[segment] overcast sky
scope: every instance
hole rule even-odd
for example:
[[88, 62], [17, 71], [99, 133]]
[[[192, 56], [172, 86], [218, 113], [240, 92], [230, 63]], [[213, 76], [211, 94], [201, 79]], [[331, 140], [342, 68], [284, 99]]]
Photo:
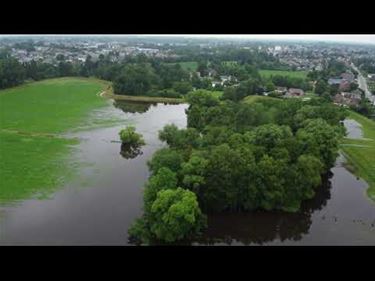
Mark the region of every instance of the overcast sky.
[[[375, 44], [375, 34], [367, 35], [330, 35], [332, 34], [326, 35], [322, 34], [316, 35], [298, 35], [276, 34], [274, 35], [269, 34], [265, 35], [183, 35], [189, 37], [196, 37], [200, 38], [204, 37], [217, 38], [235, 38], [258, 39], [262, 39], [285, 40], [307, 40], [337, 42], [358, 43], [366, 43]], [[173, 35], [167, 35], [170, 36], [175, 36]]]
[[[358, 43], [362, 43], [375, 44], [375, 34], [357, 35], [353, 34], [349, 35], [326, 35], [322, 34], [316, 35], [299, 35], [277, 34], [273, 35], [269, 34], [265, 35], [251, 35], [247, 34], [241, 35], [235, 35], [231, 34], [225, 35], [217, 35], [219, 34], [211, 35], [199, 35], [195, 34], [187, 35], [189, 34], [173, 35], [168, 34], [162, 35], [149, 34], [152, 36], [181, 36], [195, 38], [228, 38], [228, 39], [232, 38], [241, 39], [241, 38], [248, 39], [261, 39], [284, 40], [307, 40], [320, 41], [335, 42]], [[101, 35], [104, 36], [125, 36], [123, 35]], [[0, 38], [4, 36], [10, 36], [8, 35], [0, 35]], [[63, 36], [71, 36], [69, 35], [60, 35]], [[141, 36], [148, 36], [146, 35], [140, 35]], [[42, 36], [48, 36], [47, 34]], [[19, 34], [15, 36], [20, 36]], [[99, 35], [93, 35], [98, 36]]]

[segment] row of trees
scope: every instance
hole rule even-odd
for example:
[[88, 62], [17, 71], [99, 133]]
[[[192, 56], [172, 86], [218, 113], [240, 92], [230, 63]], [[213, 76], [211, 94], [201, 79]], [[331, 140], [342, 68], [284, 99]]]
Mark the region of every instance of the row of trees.
[[[333, 166], [338, 153], [339, 140], [344, 135], [345, 129], [339, 122], [345, 118], [345, 111], [319, 99], [306, 102], [295, 100], [278, 101], [272, 100], [250, 104], [240, 102], [226, 101], [220, 102], [203, 89], [187, 95], [190, 106], [187, 110], [188, 128], [179, 130], [175, 125], [167, 125], [159, 134], [159, 138], [167, 143], [168, 147], [157, 151], [149, 162], [149, 168], [152, 175], [145, 189], [144, 198], [144, 215], [130, 231], [130, 235], [143, 241], [150, 241], [154, 238], [170, 242], [182, 239], [198, 233], [204, 225], [201, 214], [195, 201], [203, 212], [216, 211], [279, 210], [294, 212], [298, 210], [302, 201], [313, 197], [316, 189], [321, 183], [321, 175], [325, 174]], [[193, 193], [191, 203], [180, 210], [178, 217], [169, 217], [163, 221], [164, 213], [159, 213], [157, 218], [154, 208], [162, 190], [170, 189], [177, 193], [178, 186], [185, 192]], [[168, 238], [155, 230], [155, 226], [167, 222], [174, 222], [168, 226], [174, 235]], [[164, 211], [168, 212], [173, 208], [166, 203]]]

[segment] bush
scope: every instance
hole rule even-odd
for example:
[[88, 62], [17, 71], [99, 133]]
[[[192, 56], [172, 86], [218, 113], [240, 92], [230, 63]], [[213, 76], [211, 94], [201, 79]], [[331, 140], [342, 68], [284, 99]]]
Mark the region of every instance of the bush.
[[131, 126], [128, 126], [128, 127], [124, 129], [119, 132], [120, 138], [123, 144], [126, 145], [144, 145], [145, 143], [145, 142], [141, 134], [135, 132], [135, 127]]

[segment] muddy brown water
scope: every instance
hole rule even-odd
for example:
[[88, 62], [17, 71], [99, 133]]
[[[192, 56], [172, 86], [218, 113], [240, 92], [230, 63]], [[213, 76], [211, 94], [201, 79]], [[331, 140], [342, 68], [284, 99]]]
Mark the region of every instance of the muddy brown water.
[[[90, 165], [81, 165], [79, 177], [62, 188], [46, 200], [29, 199], [11, 206], [2, 206], [0, 220], [0, 245], [128, 245], [127, 230], [133, 221], [142, 214], [142, 189], [149, 175], [146, 163], [153, 153], [163, 145], [158, 139], [158, 132], [165, 124], [174, 123], [181, 128], [186, 126], [185, 104], [174, 105], [156, 104], [139, 104], [120, 102], [114, 107], [108, 107], [106, 113], [115, 115], [124, 120], [124, 124], [71, 134], [82, 140], [76, 149], [75, 158]], [[300, 212], [290, 214], [279, 212], [258, 212], [238, 214], [217, 214], [208, 216], [208, 228], [202, 238], [192, 243], [194, 245], [375, 245], [375, 205], [365, 195], [366, 183], [349, 173], [342, 165], [344, 159], [340, 155], [335, 167], [331, 169], [332, 174], [319, 189], [314, 199], [305, 202]], [[135, 157], [123, 158], [120, 153], [121, 145], [118, 141], [118, 132], [126, 124], [133, 124], [144, 137], [147, 144], [141, 148], [142, 153]]]

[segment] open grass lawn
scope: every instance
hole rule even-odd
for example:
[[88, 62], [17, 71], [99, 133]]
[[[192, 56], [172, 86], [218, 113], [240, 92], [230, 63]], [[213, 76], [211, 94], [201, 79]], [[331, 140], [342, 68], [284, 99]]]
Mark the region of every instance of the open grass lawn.
[[[197, 72], [198, 63], [194, 61], [191, 61], [187, 62], [178, 62], [179, 65], [180, 64], [182, 68], [183, 69], [190, 72], [191, 71], [195, 72], [196, 70]], [[177, 64], [177, 63], [168, 63], [171, 64]]]
[[81, 125], [92, 110], [107, 105], [106, 101], [98, 95], [107, 84], [99, 80], [78, 78], [62, 78], [60, 79], [53, 79], [27, 84], [17, 87], [0, 91], [0, 202], [9, 202], [29, 198], [34, 195], [46, 194], [55, 187], [61, 184], [66, 176], [70, 174], [70, 166], [66, 158], [76, 140], [66, 139], [59, 135]]
[[236, 65], [239, 63], [236, 61], [223, 61], [222, 64], [227, 66], [232, 65]]
[[296, 78], [301, 78], [305, 79], [307, 76], [307, 72], [305, 71], [292, 71], [274, 70], [259, 70], [259, 74], [263, 77], [267, 78], [271, 76], [279, 75], [284, 76], [288, 76]]
[[365, 180], [369, 184], [369, 188], [367, 189], [367, 193], [370, 198], [375, 201], [375, 122], [357, 113], [351, 111], [348, 118], [355, 120], [362, 125], [363, 134], [365, 139], [351, 139], [345, 138], [341, 146], [342, 149], [351, 167], [354, 168], [354, 173]]
[[252, 95], [244, 98], [243, 102], [250, 104], [257, 102], [263, 102], [261, 101], [272, 102], [279, 102], [284, 101], [281, 99], [272, 97], [256, 95]]

